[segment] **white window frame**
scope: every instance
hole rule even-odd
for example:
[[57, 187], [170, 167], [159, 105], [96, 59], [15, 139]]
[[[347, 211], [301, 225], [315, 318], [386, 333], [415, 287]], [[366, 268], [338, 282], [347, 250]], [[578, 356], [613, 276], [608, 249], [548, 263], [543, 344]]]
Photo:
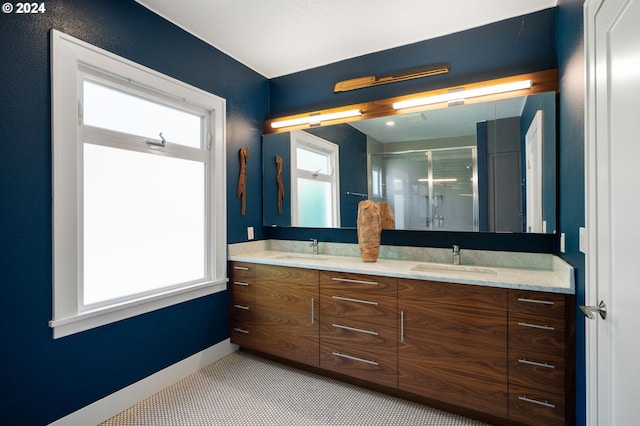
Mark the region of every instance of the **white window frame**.
[[[53, 235], [53, 317], [49, 324], [53, 329], [53, 337], [58, 338], [225, 290], [226, 286], [226, 195], [225, 140], [226, 100], [57, 31], [51, 30], [52, 48], [52, 149]], [[201, 150], [206, 152], [208, 165], [206, 177], [207, 235], [205, 279], [198, 281], [89, 309], [82, 309], [81, 292], [82, 256], [82, 146], [88, 133], [101, 131], [94, 128], [85, 134], [82, 118], [82, 82], [86, 69], [97, 70], [102, 74], [165, 99], [171, 98], [208, 112], [205, 146]], [[164, 151], [195, 150], [177, 145], [168, 144], [161, 148], [156, 147], [160, 156]]]
[[[291, 158], [291, 208], [292, 226], [299, 226], [297, 187], [297, 181], [299, 177], [327, 182], [331, 183], [332, 215], [332, 223], [329, 227], [340, 227], [339, 166], [339, 147], [338, 145], [304, 131], [297, 130], [291, 132], [290, 148]], [[297, 164], [297, 149], [298, 145], [304, 147], [310, 150], [328, 155], [330, 163], [330, 167], [329, 174], [316, 173], [298, 169]]]

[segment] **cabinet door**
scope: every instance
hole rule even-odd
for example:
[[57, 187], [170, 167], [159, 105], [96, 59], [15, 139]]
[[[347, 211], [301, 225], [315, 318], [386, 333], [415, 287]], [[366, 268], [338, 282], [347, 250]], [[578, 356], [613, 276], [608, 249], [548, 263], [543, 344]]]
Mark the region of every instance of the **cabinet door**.
[[295, 268], [277, 267], [265, 265], [257, 265], [256, 274], [255, 297], [255, 304], [256, 308], [254, 314], [256, 325], [253, 348], [260, 351], [298, 362], [319, 367], [318, 281], [318, 271]]
[[[468, 286], [460, 287], [454, 284], [407, 280], [398, 280], [398, 287], [401, 328], [398, 352], [399, 378], [399, 388], [434, 399], [501, 416], [507, 416], [508, 398], [507, 367], [507, 329], [506, 290]], [[470, 292], [470, 298], [462, 298], [461, 292]], [[445, 291], [450, 286], [450, 292]]]

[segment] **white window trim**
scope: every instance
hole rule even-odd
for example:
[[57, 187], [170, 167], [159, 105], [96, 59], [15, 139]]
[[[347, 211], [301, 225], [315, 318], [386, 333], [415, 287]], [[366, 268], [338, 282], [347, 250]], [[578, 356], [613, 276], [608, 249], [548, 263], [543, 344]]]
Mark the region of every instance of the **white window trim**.
[[[51, 33], [52, 47], [51, 63], [52, 81], [52, 131], [53, 229], [53, 317], [49, 324], [53, 329], [53, 337], [58, 338], [218, 292], [226, 289], [226, 193], [225, 140], [226, 100], [216, 96], [52, 29]], [[151, 87], [159, 93], [167, 94], [179, 92], [183, 101], [211, 111], [210, 143], [212, 172], [207, 183], [210, 189], [208, 193], [211, 216], [208, 231], [211, 243], [208, 249], [208, 275], [205, 281], [115, 304], [108, 306], [80, 312], [78, 299], [79, 287], [78, 249], [82, 238], [77, 225], [80, 218], [80, 195], [78, 189], [78, 163], [79, 147], [82, 142], [81, 107], [78, 101], [80, 86], [78, 82], [82, 67], [93, 67], [144, 87]]]
[[[309, 179], [313, 178], [319, 180], [331, 183], [333, 209], [332, 207], [332, 227], [340, 227], [340, 217], [339, 158], [339, 147], [338, 145], [304, 131], [297, 130], [291, 132], [290, 148], [291, 166], [291, 212], [292, 226], [299, 226], [298, 213], [297, 186], [297, 177], [303, 177]], [[331, 169], [329, 175], [320, 174], [316, 175], [310, 172], [298, 169], [297, 164], [297, 148], [299, 145], [310, 149], [328, 154], [330, 157]]]

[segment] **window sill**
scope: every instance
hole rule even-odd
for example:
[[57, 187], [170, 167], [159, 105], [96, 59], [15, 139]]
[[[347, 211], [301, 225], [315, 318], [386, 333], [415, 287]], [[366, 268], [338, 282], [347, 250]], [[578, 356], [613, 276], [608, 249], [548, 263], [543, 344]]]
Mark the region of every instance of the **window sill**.
[[49, 325], [53, 330], [53, 338], [56, 339], [139, 315], [212, 294], [226, 290], [227, 279], [219, 281], [213, 281], [173, 290], [105, 307], [78, 313], [74, 316], [50, 321]]

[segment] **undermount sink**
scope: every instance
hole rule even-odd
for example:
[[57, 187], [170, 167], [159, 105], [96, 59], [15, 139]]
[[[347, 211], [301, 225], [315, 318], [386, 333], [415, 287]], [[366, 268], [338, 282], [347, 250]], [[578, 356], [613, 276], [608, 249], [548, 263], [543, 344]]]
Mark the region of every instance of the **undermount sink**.
[[276, 259], [287, 260], [328, 260], [328, 258], [323, 256], [315, 255], [293, 254], [288, 254], [284, 255], [279, 255], [275, 257]]
[[412, 271], [427, 272], [440, 272], [467, 273], [477, 275], [495, 275], [498, 273], [495, 269], [488, 267], [468, 265], [458, 265], [439, 263], [420, 263], [411, 268]]

